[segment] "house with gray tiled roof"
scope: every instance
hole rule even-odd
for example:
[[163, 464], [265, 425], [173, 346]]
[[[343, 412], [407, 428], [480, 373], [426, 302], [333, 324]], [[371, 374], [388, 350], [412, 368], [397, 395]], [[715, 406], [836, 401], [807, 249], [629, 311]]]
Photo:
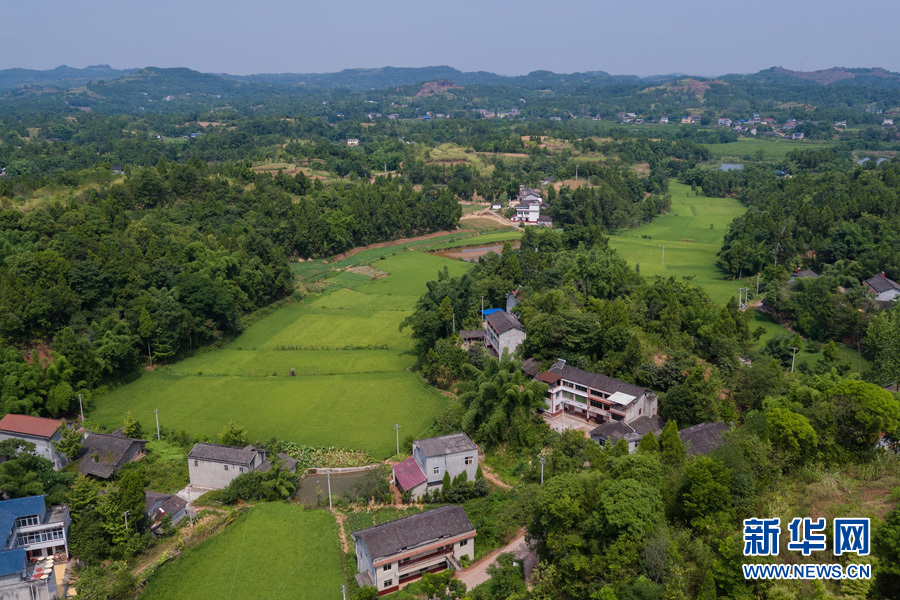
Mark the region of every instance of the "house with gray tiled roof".
[[885, 272], [881, 273], [863, 281], [864, 284], [875, 297], [875, 299], [881, 302], [889, 302], [895, 300], [900, 294], [900, 284], [886, 277]]
[[418, 580], [426, 573], [436, 572], [451, 568], [459, 569], [462, 558], [474, 559], [474, 540], [477, 532], [461, 506], [448, 505], [433, 509], [358, 531], [353, 533], [358, 569], [356, 580], [361, 587], [375, 586], [379, 596], [397, 591], [408, 583]]
[[128, 438], [120, 431], [109, 434], [85, 431], [81, 454], [77, 464], [81, 473], [108, 480], [116, 471], [129, 462], [137, 461], [145, 455], [146, 440]]
[[526, 334], [525, 329], [521, 322], [511, 313], [499, 309], [485, 316], [485, 346], [493, 355], [500, 357], [505, 349], [511, 356], [519, 346], [525, 340]]
[[191, 486], [208, 489], [223, 489], [229, 485], [232, 480], [243, 473], [255, 471], [264, 463], [266, 459], [264, 451], [256, 449], [250, 445], [244, 447], [207, 443], [197, 443], [192, 449], [188, 456], [188, 463]]
[[723, 422], [708, 422], [699, 424], [679, 430], [679, 435], [684, 446], [685, 451], [688, 456], [700, 454], [706, 454], [724, 444], [724, 433], [731, 430], [731, 426], [727, 423]]
[[608, 421], [597, 427], [590, 432], [591, 439], [603, 446], [608, 445], [614, 445], [624, 438], [628, 444], [630, 454], [634, 453], [641, 439], [651, 431], [658, 437], [662, 433], [663, 422], [659, 415], [653, 416], [642, 416], [629, 423], [622, 421]]
[[151, 491], [145, 491], [145, 510], [148, 518], [151, 524], [151, 531], [157, 534], [163, 533], [160, 526], [167, 515], [170, 517], [173, 526], [182, 520], [186, 515], [188, 510], [186, 501], [176, 495], [162, 493]]
[[620, 421], [630, 423], [642, 417], [655, 417], [658, 412], [658, 396], [651, 390], [597, 373], [590, 372], [567, 365], [565, 359], [559, 359], [549, 370], [537, 376], [537, 379], [548, 384], [549, 388], [546, 399], [547, 411], [553, 415], [566, 413], [596, 422]]
[[393, 482], [404, 492], [409, 492], [415, 500], [427, 492], [441, 491], [445, 473], [450, 475], [451, 481], [464, 472], [469, 481], [475, 481], [478, 465], [478, 448], [464, 432], [436, 437], [414, 440], [412, 447], [412, 456], [393, 467]]

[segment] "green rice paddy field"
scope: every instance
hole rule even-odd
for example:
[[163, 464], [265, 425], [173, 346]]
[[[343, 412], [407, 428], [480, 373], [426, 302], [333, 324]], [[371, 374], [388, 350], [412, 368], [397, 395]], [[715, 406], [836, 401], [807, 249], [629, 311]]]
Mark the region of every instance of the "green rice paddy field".
[[[138, 380], [97, 399], [89, 418], [111, 428], [120, 426], [128, 410], [149, 430], [154, 426], [154, 409], [159, 409], [160, 425], [214, 438], [229, 420], [246, 428], [251, 441], [275, 437], [310, 445], [363, 449], [379, 459], [395, 453], [394, 423], [400, 423], [403, 436], [426, 431], [445, 399], [411, 370], [415, 359], [410, 331], [399, 332], [399, 323], [412, 311], [427, 282], [446, 266], [454, 276], [464, 273], [471, 265], [423, 253], [394, 248], [381, 248], [379, 254], [395, 253], [371, 264], [388, 275], [371, 281], [366, 275], [342, 272], [326, 281], [333, 284], [326, 292], [298, 304], [282, 307], [253, 325], [223, 349], [210, 351], [145, 374]], [[297, 266], [309, 274], [342, 267], [308, 262]], [[356, 264], [365, 258], [357, 255], [346, 261]]]
[[757, 161], [761, 158], [765, 161], [777, 161], [783, 159], [790, 151], [799, 149], [810, 150], [836, 146], [834, 142], [824, 141], [792, 140], [780, 138], [775, 139], [755, 138], [741, 138], [734, 142], [715, 144], [705, 144], [715, 157], [728, 160]]
[[[650, 278], [657, 276], [682, 278], [693, 277], [693, 283], [703, 288], [715, 302], [724, 303], [737, 294], [738, 282], [732, 280], [716, 263], [716, 257], [731, 221], [746, 210], [737, 200], [726, 198], [713, 198], [702, 196], [695, 196], [688, 186], [672, 181], [669, 186], [673, 205], [668, 213], [657, 217], [652, 223], [610, 237], [610, 244], [631, 266], [639, 265], [641, 275]], [[665, 264], [663, 264], [663, 246], [665, 246]]]
[[273, 503], [258, 505], [250, 509], [222, 532], [185, 551], [176, 561], [163, 567], [149, 579], [145, 590], [141, 595], [142, 600], [168, 600], [178, 598], [190, 598], [194, 600], [258, 599], [275, 600], [283, 599], [314, 600], [336, 597], [344, 580], [338, 531], [333, 515], [323, 510], [306, 510], [299, 505]]

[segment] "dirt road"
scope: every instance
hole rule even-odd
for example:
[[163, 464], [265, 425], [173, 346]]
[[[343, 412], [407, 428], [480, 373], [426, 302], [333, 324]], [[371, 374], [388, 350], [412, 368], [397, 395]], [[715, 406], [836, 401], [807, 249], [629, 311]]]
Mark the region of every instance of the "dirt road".
[[536, 555], [526, 544], [524, 527], [507, 545], [489, 554], [476, 563], [466, 569], [456, 572], [455, 577], [465, 583], [468, 589], [472, 588], [485, 582], [490, 578], [487, 572], [489, 566], [496, 563], [497, 556], [511, 551], [524, 567], [526, 583], [537, 561]]

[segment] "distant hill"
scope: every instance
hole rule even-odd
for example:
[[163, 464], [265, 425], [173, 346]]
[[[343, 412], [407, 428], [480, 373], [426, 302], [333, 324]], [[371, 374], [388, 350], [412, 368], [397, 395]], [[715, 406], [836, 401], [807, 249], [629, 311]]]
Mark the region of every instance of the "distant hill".
[[63, 65], [54, 69], [48, 70], [37, 70], [16, 68], [0, 70], [0, 90], [5, 90], [38, 86], [46, 88], [64, 89], [79, 86], [91, 81], [116, 79], [135, 71], [135, 69], [114, 69], [107, 65], [95, 65], [80, 69]]
[[852, 86], [879, 88], [900, 88], [900, 74], [880, 68], [853, 68], [833, 67], [829, 69], [813, 71], [797, 71], [776, 67], [772, 67], [754, 74], [744, 75], [727, 75], [719, 79], [727, 81], [744, 81], [750, 83], [764, 83], [780, 85], [829, 85]]

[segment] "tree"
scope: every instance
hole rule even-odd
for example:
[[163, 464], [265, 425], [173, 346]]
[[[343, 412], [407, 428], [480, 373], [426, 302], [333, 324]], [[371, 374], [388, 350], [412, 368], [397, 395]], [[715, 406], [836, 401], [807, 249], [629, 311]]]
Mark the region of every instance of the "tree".
[[142, 339], [146, 340], [148, 355], [151, 366], [153, 360], [150, 343], [151, 338], [153, 335], [155, 330], [155, 326], [146, 307], [142, 307], [139, 319], [138, 333]]
[[707, 570], [704, 576], [703, 582], [696, 597], [697, 600], [716, 600], [717, 596], [715, 582], [715, 580], [711, 571]]
[[667, 422], [664, 427], [659, 442], [663, 463], [675, 466], [679, 466], [684, 462], [685, 452], [684, 447], [681, 439], [678, 433], [677, 422], [673, 420]]
[[882, 524], [875, 529], [873, 539], [873, 548], [879, 559], [879, 568], [875, 570], [877, 587], [883, 593], [885, 598], [891, 597], [888, 592], [895, 593], [900, 587], [900, 506], [891, 511], [886, 515]]
[[239, 426], [232, 421], [229, 421], [220, 432], [218, 436], [219, 443], [224, 445], [241, 446], [245, 446], [248, 444], [248, 440], [246, 432], [244, 428]]
[[638, 445], [637, 450], [640, 453], [658, 453], [660, 449], [659, 443], [653, 431], [648, 431], [647, 434], [642, 437]]
[[815, 456], [817, 444], [817, 434], [806, 417], [802, 415], [785, 408], [777, 407], [766, 412], [766, 432], [774, 447], [783, 452], [788, 461], [800, 464], [809, 458]]
[[603, 489], [600, 494], [597, 514], [602, 534], [611, 538], [626, 534], [640, 540], [646, 529], [660, 522], [663, 516], [662, 498], [658, 489], [634, 479], [627, 478], [618, 480]]
[[873, 361], [873, 372], [878, 374], [881, 383], [888, 383], [900, 381], [900, 309], [894, 307], [889, 310], [882, 311], [874, 316], [868, 326], [864, 340], [865, 345], [871, 350]]
[[726, 513], [730, 510], [731, 498], [729, 487], [731, 480], [731, 471], [721, 462], [706, 456], [699, 456], [686, 465], [682, 474], [682, 485], [679, 491], [680, 503], [686, 520], [694, 527], [708, 526], [721, 513]]
[[80, 473], [73, 483], [68, 495], [68, 502], [73, 522], [79, 522], [83, 516], [93, 509], [98, 497], [99, 485], [92, 479]]
[[661, 403], [660, 410], [663, 417], [668, 420], [674, 419], [685, 426], [692, 425], [711, 420], [718, 415], [716, 408], [719, 400], [714, 378], [709, 375], [703, 365], [697, 365], [689, 374], [685, 381], [669, 389]]
[[126, 469], [118, 482], [118, 498], [120, 511], [129, 513], [129, 526], [139, 531], [144, 525], [146, 516], [144, 511], [145, 505], [145, 488], [148, 482], [142, 469]]
[[849, 449], [861, 452], [871, 452], [882, 433], [894, 435], [900, 425], [900, 402], [890, 393], [871, 383], [845, 380], [832, 387], [828, 392], [828, 398], [839, 433], [837, 441]]
[[61, 436], [60, 440], [53, 442], [55, 449], [64, 455], [70, 461], [74, 461], [80, 453], [82, 448], [82, 436], [75, 427], [69, 427], [62, 425], [59, 429]]
[[128, 412], [124, 421], [124, 425], [122, 429], [123, 434], [127, 437], [137, 439], [141, 437], [143, 432], [141, 424], [134, 418], [130, 410]]
[[276, 455], [272, 461], [269, 469], [264, 473], [261, 484], [261, 488], [269, 499], [288, 499], [296, 493], [297, 489], [297, 477], [292, 473], [284, 468], [284, 460]]

